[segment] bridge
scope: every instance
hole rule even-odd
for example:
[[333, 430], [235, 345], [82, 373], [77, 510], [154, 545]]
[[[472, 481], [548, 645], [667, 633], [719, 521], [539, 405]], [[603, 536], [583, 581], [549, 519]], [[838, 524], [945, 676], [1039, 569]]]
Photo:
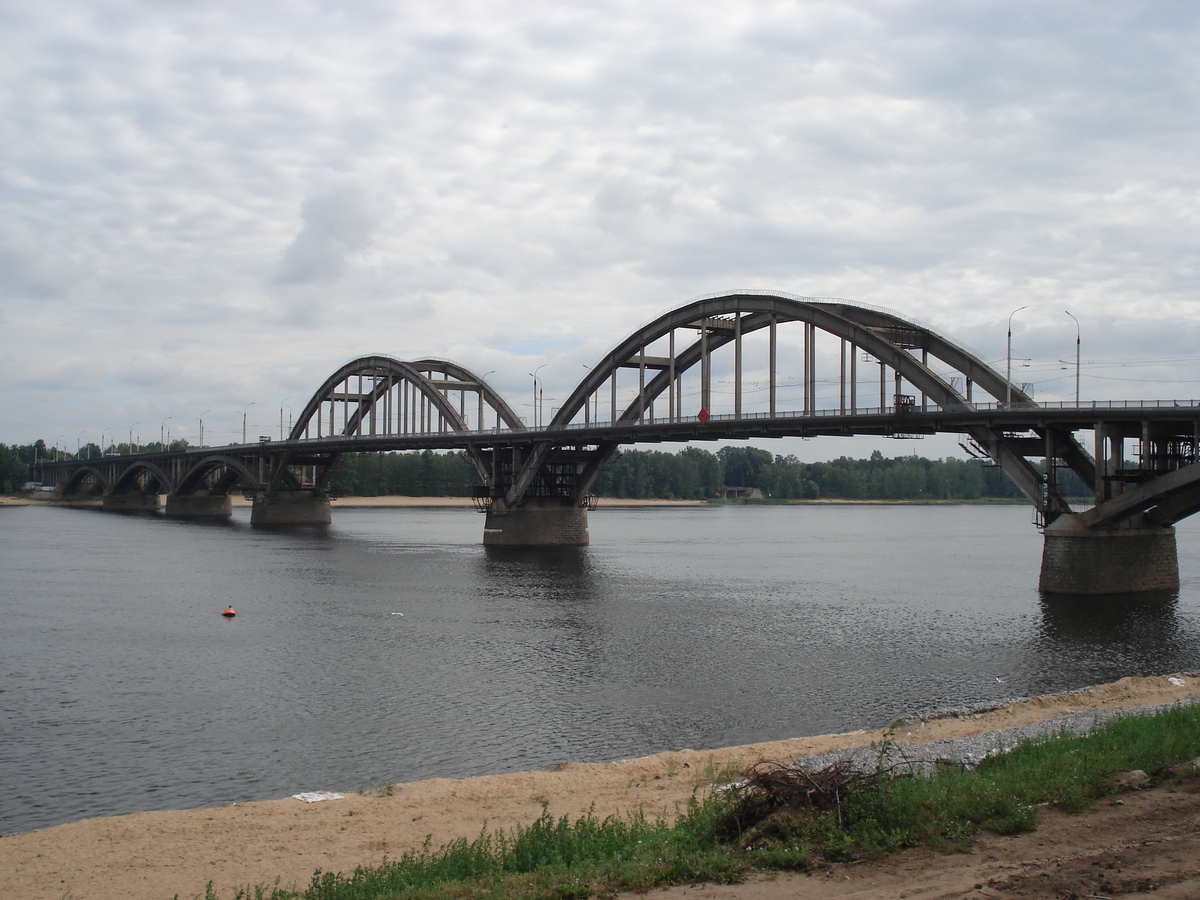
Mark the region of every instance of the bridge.
[[[480, 474], [475, 503], [486, 513], [483, 542], [490, 545], [586, 545], [590, 486], [621, 444], [829, 435], [920, 436], [942, 432], [959, 434], [966, 449], [1002, 468], [1032, 504], [1045, 541], [1040, 581], [1043, 591], [1096, 594], [1179, 587], [1174, 523], [1200, 509], [1200, 403], [1153, 400], [1041, 404], [969, 350], [930, 328], [888, 311], [852, 303], [769, 292], [735, 292], [694, 299], [639, 328], [594, 365], [547, 422], [541, 422], [536, 392], [532, 422], [525, 422], [487, 381], [457, 363], [436, 359], [403, 361], [384, 356], [365, 356], [340, 367], [313, 394], [286, 439], [40, 464], [33, 474], [67, 500], [101, 496], [106, 510], [155, 510], [165, 494], [165, 515], [185, 517], [229, 516], [235, 489], [253, 500], [253, 525], [320, 524], [331, 521], [328, 491], [331, 476], [346, 453], [460, 448]], [[1059, 491], [1060, 472], [1072, 472], [1093, 491], [1093, 506], [1074, 511]], [[784, 391], [799, 390], [790, 410], [780, 402]], [[789, 370], [803, 373], [790, 380], [779, 377], [784, 358]], [[1092, 432], [1090, 448], [1079, 441], [1080, 432]]]

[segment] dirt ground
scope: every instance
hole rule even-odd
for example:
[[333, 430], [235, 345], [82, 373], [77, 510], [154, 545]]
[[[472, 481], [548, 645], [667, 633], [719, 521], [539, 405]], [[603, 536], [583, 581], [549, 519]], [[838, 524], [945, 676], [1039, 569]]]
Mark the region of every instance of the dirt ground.
[[[316, 869], [343, 871], [419, 846], [428, 835], [436, 846], [458, 837], [474, 838], [484, 828], [509, 827], [535, 819], [545, 803], [552, 815], [583, 815], [592, 806], [599, 817], [643, 808], [648, 814], [673, 813], [714, 770], [725, 766], [869, 745], [883, 736], [879, 731], [863, 731], [704, 751], [685, 750], [611, 763], [564, 763], [549, 771], [415, 782], [375, 795], [347, 794], [343, 799], [309, 803], [290, 798], [205, 809], [143, 813], [75, 822], [36, 832], [0, 837], [0, 898], [24, 900], [164, 900], [202, 896], [208, 880], [227, 897], [235, 887], [261, 883], [306, 884]], [[735, 887], [674, 888], [663, 897], [762, 900], [888, 897], [1113, 897], [1200, 898], [1200, 794], [1159, 789], [1128, 795], [1123, 805], [1105, 804], [1080, 816], [1048, 813], [1037, 833], [1013, 838], [983, 837], [972, 854], [947, 856], [919, 851], [860, 866], [836, 866], [813, 875], [760, 878]], [[915, 743], [974, 734], [1101, 708], [1138, 708], [1200, 696], [1200, 674], [1173, 677], [1129, 678], [1082, 693], [1035, 698], [971, 717], [937, 719], [902, 729], [897, 738]], [[336, 788], [329, 785], [297, 785], [297, 791]]]

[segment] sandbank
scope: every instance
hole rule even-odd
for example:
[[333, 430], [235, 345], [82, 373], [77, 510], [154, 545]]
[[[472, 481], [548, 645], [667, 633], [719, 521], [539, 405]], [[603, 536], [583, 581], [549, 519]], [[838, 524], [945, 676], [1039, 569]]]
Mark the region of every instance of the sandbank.
[[[536, 819], [544, 804], [553, 816], [581, 816], [592, 808], [599, 817], [642, 809], [649, 815], [673, 815], [715, 768], [866, 746], [885, 737], [882, 730], [864, 730], [847, 734], [812, 736], [712, 750], [686, 749], [616, 762], [566, 762], [554, 769], [465, 779], [441, 778], [397, 785], [392, 793], [346, 794], [343, 799], [309, 803], [289, 798], [204, 809], [143, 813], [78, 821], [35, 832], [0, 837], [0, 896], [28, 900], [61, 900], [65, 897], [111, 900], [162, 900], [203, 896], [206, 881], [227, 898], [236, 887], [262, 883], [306, 885], [315, 870], [349, 871], [420, 846], [428, 835], [435, 847], [456, 838], [475, 838], [483, 828], [507, 828]], [[1127, 678], [1083, 691], [1019, 700], [985, 712], [918, 721], [901, 727], [895, 736], [899, 741], [916, 743], [970, 735], [1107, 707], [1130, 709], [1200, 697], [1200, 673], [1175, 676]], [[295, 791], [338, 790], [346, 786], [334, 784], [296, 784]]]

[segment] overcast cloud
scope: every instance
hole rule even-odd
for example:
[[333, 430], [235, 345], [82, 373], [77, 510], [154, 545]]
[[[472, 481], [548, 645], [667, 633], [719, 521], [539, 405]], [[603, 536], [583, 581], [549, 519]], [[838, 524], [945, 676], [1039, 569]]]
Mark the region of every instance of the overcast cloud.
[[1197, 294], [1200, 7], [1193, 3], [612, 3], [0, 3], [0, 442], [99, 440], [103, 429], [155, 437], [164, 416], [193, 441], [199, 413], [213, 442], [238, 436], [246, 403], [253, 433], [269, 429], [284, 402], [297, 409], [336, 366], [362, 353], [449, 357], [491, 377], [516, 404], [528, 396], [528, 372], [542, 364], [547, 394], [562, 398], [591, 363], [643, 321], [698, 294], [758, 287], [876, 304], [928, 322], [1003, 366], [1007, 315], [1015, 309], [1014, 354], [1042, 399], [1071, 397], [1072, 311], [1083, 325], [1084, 397], [1200, 397], [1200, 301]]

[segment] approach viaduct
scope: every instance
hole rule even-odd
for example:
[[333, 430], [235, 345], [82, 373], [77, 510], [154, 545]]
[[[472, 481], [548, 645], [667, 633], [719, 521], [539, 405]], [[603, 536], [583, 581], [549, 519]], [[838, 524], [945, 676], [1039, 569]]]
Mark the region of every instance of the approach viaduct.
[[[328, 482], [346, 453], [461, 448], [481, 476], [476, 501], [485, 512], [485, 545], [579, 545], [588, 543], [589, 487], [621, 444], [828, 435], [918, 436], [942, 432], [960, 434], [969, 450], [1001, 467], [1033, 505], [1045, 538], [1041, 577], [1042, 590], [1091, 594], [1174, 588], [1179, 586], [1174, 523], [1200, 509], [1200, 405], [1192, 401], [1098, 401], [1039, 404], [973, 353], [930, 328], [877, 308], [770, 292], [740, 292], [703, 297], [671, 310], [632, 334], [594, 365], [544, 426], [540, 423], [535, 381], [533, 424], [525, 423], [485, 380], [452, 361], [365, 356], [341, 367], [313, 394], [286, 440], [41, 464], [33, 474], [67, 500], [98, 496], [109, 510], [156, 510], [164, 494], [166, 515], [185, 517], [229, 516], [232, 490], [252, 498], [255, 525], [329, 523]], [[1083, 512], [1072, 510], [1058, 490], [1058, 473], [1066, 468], [1092, 488], [1095, 505]], [[799, 376], [780, 379], [781, 365]], [[785, 388], [799, 399], [779, 402]], [[1076, 433], [1093, 433], [1086, 447]]]

